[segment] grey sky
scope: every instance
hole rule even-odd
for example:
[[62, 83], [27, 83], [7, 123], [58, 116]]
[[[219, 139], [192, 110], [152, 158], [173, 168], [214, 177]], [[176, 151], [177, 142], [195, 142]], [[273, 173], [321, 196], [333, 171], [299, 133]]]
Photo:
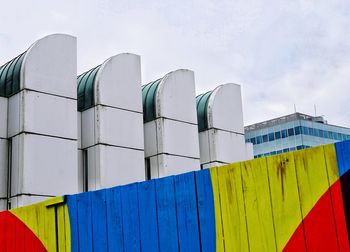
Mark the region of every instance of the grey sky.
[[27, 49], [32, 42], [46, 34], [61, 32], [78, 36], [78, 73], [85, 71], [117, 53], [130, 52], [141, 55], [143, 83], [147, 83], [173, 70], [180, 68], [187, 68], [195, 71], [197, 94], [206, 91], [222, 83], [232, 82], [242, 84], [245, 123], [249, 124], [293, 112], [295, 103], [298, 111], [313, 114], [316, 103], [318, 115], [325, 115], [330, 123], [350, 127], [349, 93], [350, 71], [350, 0], [301, 0], [297, 1], [257, 0], [214, 1], [204, 0], [170, 1], [166, 0], [150, 1], [111, 0], [81, 1], [64, 0], [56, 1], [8, 1], [0, 0], [2, 6], [0, 36], [0, 65]]

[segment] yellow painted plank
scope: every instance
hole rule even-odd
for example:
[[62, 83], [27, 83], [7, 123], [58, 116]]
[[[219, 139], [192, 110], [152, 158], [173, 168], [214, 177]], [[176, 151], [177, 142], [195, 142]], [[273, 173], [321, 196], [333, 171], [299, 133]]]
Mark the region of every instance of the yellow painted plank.
[[243, 196], [240, 163], [235, 163], [220, 167], [217, 169], [219, 185], [219, 192], [220, 196], [223, 230], [225, 249], [227, 251], [249, 251], [249, 247], [247, 233], [247, 227], [244, 202]]
[[275, 156], [267, 157], [268, 172], [270, 187], [273, 216], [275, 228], [277, 251], [282, 251], [288, 241], [302, 220], [300, 206], [294, 160], [294, 154], [292, 152]]
[[[57, 211], [58, 236], [64, 238], [61, 240], [59, 240], [59, 245], [60, 251], [70, 251], [70, 227], [68, 211], [68, 207], [64, 204], [59, 204], [64, 201], [62, 201], [62, 197], [58, 197], [58, 199], [52, 199], [36, 204], [24, 207], [10, 210], [15, 215], [32, 230], [35, 235], [41, 240], [45, 247], [49, 251], [57, 251], [56, 232], [56, 213]], [[57, 205], [52, 205], [56, 203]]]
[[323, 148], [322, 145], [318, 147], [310, 148], [302, 151], [298, 151], [294, 153], [295, 164], [298, 184], [300, 196], [300, 201], [303, 218], [307, 215], [316, 203], [320, 198], [329, 188], [327, 171]]
[[325, 158], [326, 160], [326, 165], [328, 174], [329, 184], [330, 186], [334, 184], [339, 178], [339, 175], [337, 161], [336, 152], [334, 144], [329, 144], [323, 146]]
[[267, 169], [266, 158], [261, 158], [241, 163], [243, 190], [246, 212], [249, 244], [251, 252], [258, 251], [264, 251], [269, 252], [276, 251], [275, 232], [274, 230], [273, 217], [271, 206], [271, 201]]
[[220, 200], [219, 189], [217, 171], [217, 167], [214, 167], [210, 169], [211, 178], [212, 182], [213, 193], [214, 201], [215, 216], [216, 236], [216, 251], [219, 252], [225, 251], [224, 244], [223, 229], [222, 225], [221, 206]]

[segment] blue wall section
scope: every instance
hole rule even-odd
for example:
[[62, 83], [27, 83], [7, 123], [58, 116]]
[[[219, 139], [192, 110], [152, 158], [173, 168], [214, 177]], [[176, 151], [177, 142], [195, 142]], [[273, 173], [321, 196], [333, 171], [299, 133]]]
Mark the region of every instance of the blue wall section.
[[72, 241], [72, 251], [177, 251], [215, 251], [215, 221], [213, 196], [210, 173], [208, 169], [200, 172], [194, 172], [123, 186], [75, 195], [66, 196], [69, 211]]
[[350, 168], [350, 154], [349, 156], [350, 148], [350, 141], [343, 141], [345, 142], [341, 142], [335, 143], [336, 154], [337, 158], [339, 175], [340, 177], [344, 175]]

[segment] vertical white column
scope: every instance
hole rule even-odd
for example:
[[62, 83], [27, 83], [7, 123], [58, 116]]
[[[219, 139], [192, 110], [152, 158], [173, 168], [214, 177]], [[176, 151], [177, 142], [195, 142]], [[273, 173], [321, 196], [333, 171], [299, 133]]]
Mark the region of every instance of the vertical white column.
[[200, 169], [199, 154], [199, 146], [197, 128], [197, 122], [195, 104], [195, 93], [194, 72], [187, 70], [178, 70], [168, 74], [155, 82], [148, 84], [143, 87], [145, 151], [146, 165], [150, 178], [155, 178], [178, 174], [186, 172]]
[[8, 171], [8, 150], [7, 131], [7, 127], [8, 99], [4, 97], [0, 97], [0, 211], [8, 209], [7, 208], [7, 201]]
[[36, 202], [54, 196], [78, 192], [77, 150], [76, 75], [76, 38], [68, 35], [60, 34], [55, 34], [43, 38], [34, 43], [26, 52], [22, 63], [20, 77], [20, 91], [9, 98], [9, 108], [8, 137], [12, 143], [11, 154], [11, 178], [10, 199], [11, 207], [18, 207]]
[[[126, 53], [114, 56], [105, 61], [97, 70], [93, 81], [92, 96], [94, 99], [93, 103], [82, 109], [81, 116], [81, 128], [82, 136], [81, 143], [83, 160], [85, 160], [85, 173], [87, 185], [85, 189], [92, 190], [103, 188], [145, 180], [144, 155], [143, 128], [142, 116], [141, 75], [140, 56]], [[82, 81], [79, 85], [83, 85]]]
[[[202, 120], [205, 126], [199, 129], [199, 136], [201, 160], [201, 164], [202, 168], [207, 168], [218, 165], [246, 160], [246, 159], [250, 159], [250, 154], [246, 146], [244, 135], [243, 115], [242, 108], [241, 90], [239, 85], [235, 84], [225, 84], [217, 87], [216, 89], [204, 96], [202, 100], [197, 99], [197, 113], [200, 113], [199, 109], [202, 109], [202, 113], [198, 115], [198, 120]], [[198, 105], [201, 101], [202, 106]]]

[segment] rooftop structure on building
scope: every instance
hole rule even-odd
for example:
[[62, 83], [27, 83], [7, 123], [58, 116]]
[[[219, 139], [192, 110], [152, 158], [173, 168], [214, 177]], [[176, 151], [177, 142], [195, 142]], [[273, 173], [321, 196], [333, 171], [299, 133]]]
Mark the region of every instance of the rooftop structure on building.
[[250, 125], [245, 127], [245, 141], [253, 144], [254, 153], [254, 157], [266, 156], [297, 150], [304, 149], [312, 146], [316, 146], [340, 141], [350, 139], [350, 129], [345, 127], [330, 124], [325, 120], [324, 116], [313, 116], [300, 113], [299, 112]]

